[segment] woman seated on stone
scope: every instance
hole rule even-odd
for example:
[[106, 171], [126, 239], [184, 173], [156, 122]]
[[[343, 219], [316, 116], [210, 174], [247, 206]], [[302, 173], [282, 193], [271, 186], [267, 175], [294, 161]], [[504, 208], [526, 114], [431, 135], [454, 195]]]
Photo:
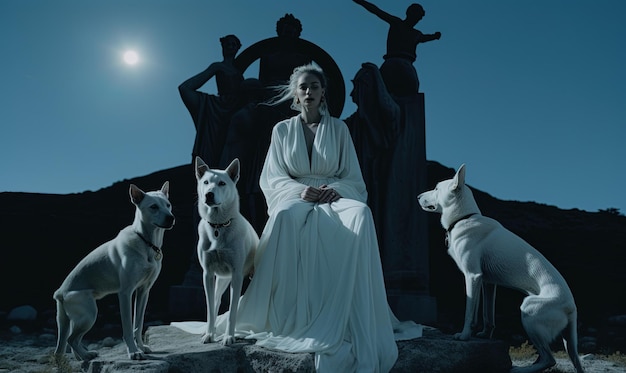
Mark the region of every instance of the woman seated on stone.
[[[310, 64], [295, 68], [288, 84], [271, 104], [293, 99], [292, 108], [301, 111], [298, 115], [278, 123], [273, 128], [271, 141], [259, 182], [267, 201], [269, 218], [261, 237], [255, 264], [255, 274], [239, 305], [237, 330], [260, 345], [289, 352], [316, 352], [316, 369], [320, 372], [387, 372], [394, 366], [398, 353], [393, 329], [401, 326], [388, 306], [375, 229], [371, 213], [366, 203], [367, 193], [349, 130], [344, 122], [328, 114], [325, 97], [327, 84], [323, 71], [316, 65]], [[421, 337], [421, 327], [413, 322], [403, 323], [404, 337]], [[222, 315], [219, 321], [226, 323]]]

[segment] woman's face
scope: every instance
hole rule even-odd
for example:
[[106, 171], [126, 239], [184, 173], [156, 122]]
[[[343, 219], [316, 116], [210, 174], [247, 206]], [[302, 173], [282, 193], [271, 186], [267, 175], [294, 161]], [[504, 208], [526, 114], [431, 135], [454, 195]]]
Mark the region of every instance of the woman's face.
[[318, 77], [314, 73], [305, 72], [298, 78], [296, 95], [303, 108], [309, 110], [314, 109], [318, 109], [325, 91]]

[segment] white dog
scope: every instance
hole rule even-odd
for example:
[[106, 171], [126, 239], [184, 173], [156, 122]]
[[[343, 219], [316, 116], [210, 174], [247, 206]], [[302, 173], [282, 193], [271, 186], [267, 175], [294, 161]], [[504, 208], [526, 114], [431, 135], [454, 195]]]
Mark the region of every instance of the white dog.
[[530, 366], [514, 368], [511, 372], [537, 372], [556, 364], [550, 349], [550, 343], [561, 333], [565, 346], [577, 372], [583, 372], [577, 349], [577, 310], [573, 296], [564, 278], [546, 258], [529, 244], [494, 220], [482, 215], [469, 188], [465, 184], [465, 168], [463, 164], [452, 179], [439, 182], [434, 190], [424, 192], [417, 197], [420, 205], [425, 211], [441, 213], [441, 224], [447, 232], [446, 239], [449, 253], [465, 277], [466, 293], [466, 307], [463, 331], [454, 335], [457, 340], [468, 340], [477, 321], [481, 286], [483, 294], [483, 330], [477, 336], [491, 338], [494, 326], [495, 298], [496, 285], [512, 288], [527, 294], [521, 306], [522, 323], [539, 356], [536, 362]]
[[239, 196], [236, 186], [240, 171], [240, 164], [237, 158], [224, 170], [210, 169], [199, 156], [195, 158], [195, 170], [197, 181], [198, 208], [201, 219], [198, 226], [199, 239], [197, 249], [199, 260], [203, 269], [203, 280], [207, 305], [207, 323], [206, 332], [202, 338], [202, 343], [212, 342], [217, 340], [215, 323], [222, 296], [229, 284], [231, 285], [229, 315], [224, 336], [221, 342], [224, 345], [232, 344], [235, 340], [234, 333], [239, 299], [242, 289], [244, 276], [252, 271], [259, 238], [255, 230], [239, 211]]
[[[93, 326], [96, 320], [98, 310], [96, 301], [109, 294], [118, 293], [123, 335], [130, 359], [135, 360], [145, 359], [144, 353], [151, 353], [149, 347], [143, 344], [142, 336], [144, 316], [150, 290], [160, 272], [162, 264], [162, 256], [161, 247], [165, 230], [173, 228], [175, 220], [168, 197], [169, 183], [165, 182], [160, 191], [156, 191], [145, 193], [134, 185], [130, 185], [129, 193], [131, 201], [136, 207], [135, 217], [132, 225], [126, 227], [113, 239], [96, 248], [78, 263], [54, 294], [57, 306], [58, 340], [55, 355], [65, 354], [68, 342], [77, 359], [87, 361], [96, 357], [98, 352], [86, 350], [82, 343], [82, 338]], [[132, 317], [132, 300], [135, 292], [134, 317]]]

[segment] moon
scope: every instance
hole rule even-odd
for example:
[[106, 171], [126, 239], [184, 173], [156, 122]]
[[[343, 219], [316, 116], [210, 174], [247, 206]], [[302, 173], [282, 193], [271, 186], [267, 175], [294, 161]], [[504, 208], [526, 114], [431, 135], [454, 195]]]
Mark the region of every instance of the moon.
[[125, 52], [124, 51], [123, 58], [125, 63], [129, 65], [134, 65], [138, 63], [139, 61], [139, 55], [133, 50], [129, 50]]

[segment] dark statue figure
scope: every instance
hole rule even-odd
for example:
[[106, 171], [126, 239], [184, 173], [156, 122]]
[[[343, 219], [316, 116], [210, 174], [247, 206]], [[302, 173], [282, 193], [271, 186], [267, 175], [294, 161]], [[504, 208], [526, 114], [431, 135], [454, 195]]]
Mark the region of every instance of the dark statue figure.
[[363, 63], [353, 79], [353, 88], [350, 94], [352, 100], [357, 106], [357, 111], [348, 117], [344, 119], [350, 130], [357, 153], [368, 192], [368, 204], [372, 212], [375, 224], [377, 228], [377, 234], [382, 252], [387, 223], [393, 224], [393, 221], [389, 221], [389, 214], [385, 206], [387, 205], [386, 196], [396, 191], [388, 181], [392, 155], [399, 135], [401, 114], [400, 108], [388, 92], [378, 68], [374, 63]]
[[[196, 129], [196, 136], [192, 154], [192, 160], [198, 155], [211, 167], [218, 167], [230, 118], [239, 105], [238, 93], [240, 86], [244, 79], [242, 73], [234, 65], [235, 56], [241, 46], [239, 39], [234, 35], [228, 35], [220, 38], [223, 56], [223, 61], [211, 63], [205, 70], [183, 82], [178, 88], [180, 95], [192, 118]], [[199, 89], [215, 76], [218, 95], [212, 95], [199, 91]]]
[[412, 319], [428, 319], [434, 312], [417, 315], [413, 314], [414, 309], [427, 310], [434, 301], [428, 294], [428, 271], [427, 220], [418, 208], [417, 201], [407, 200], [407, 196], [415, 195], [414, 191], [426, 188], [426, 168], [423, 94], [417, 93], [401, 96], [392, 95], [387, 90], [377, 66], [371, 63], [364, 63], [353, 79], [352, 98], [358, 110], [344, 120], [350, 129], [368, 192], [368, 201], [375, 223], [390, 304], [396, 313]]
[[312, 62], [311, 56], [301, 52], [296, 47], [302, 31], [302, 25], [300, 21], [291, 14], [287, 14], [278, 20], [276, 25], [276, 29], [278, 44], [278, 48], [268, 51], [260, 56], [259, 63], [259, 79], [263, 85], [269, 87], [286, 83], [292, 73], [294, 68]]
[[418, 92], [419, 88], [419, 80], [413, 63], [416, 59], [416, 49], [418, 44], [441, 38], [441, 33], [437, 32], [433, 34], [424, 34], [413, 27], [425, 16], [425, 11], [421, 5], [415, 3], [410, 5], [406, 11], [406, 18], [402, 19], [387, 13], [366, 0], [352, 0], [390, 25], [387, 38], [387, 51], [384, 57], [385, 61], [380, 69], [387, 88], [390, 93], [400, 96], [407, 95]]

